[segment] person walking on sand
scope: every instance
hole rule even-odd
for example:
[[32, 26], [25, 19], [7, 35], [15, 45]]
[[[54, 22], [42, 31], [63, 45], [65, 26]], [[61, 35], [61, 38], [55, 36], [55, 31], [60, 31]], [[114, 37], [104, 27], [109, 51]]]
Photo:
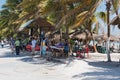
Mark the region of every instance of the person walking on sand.
[[1, 45], [2, 49], [4, 46], [4, 42], [5, 41], [1, 40]]
[[68, 57], [69, 49], [69, 45], [67, 40], [65, 40], [64, 50], [65, 56], [66, 57]]
[[35, 54], [35, 49], [37, 41], [36, 41], [34, 37], [32, 37], [32, 42], [31, 40], [32, 48], [32, 56], [36, 55]]
[[45, 58], [46, 56], [46, 42], [45, 37], [44, 37], [41, 44], [41, 56]]
[[15, 40], [13, 38], [10, 38], [10, 47], [13, 55], [14, 52], [15, 42]]
[[15, 42], [15, 45], [16, 55], [19, 55], [20, 51], [20, 42], [18, 38]]
[[87, 58], [89, 58], [89, 48], [87, 44], [86, 43], [85, 50], [86, 55], [87, 53]]

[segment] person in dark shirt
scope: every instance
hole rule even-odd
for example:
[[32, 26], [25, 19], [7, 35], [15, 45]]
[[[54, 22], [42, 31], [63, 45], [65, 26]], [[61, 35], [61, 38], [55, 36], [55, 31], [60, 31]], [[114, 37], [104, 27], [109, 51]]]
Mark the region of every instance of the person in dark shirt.
[[68, 57], [69, 48], [68, 41], [66, 39], [65, 42], [64, 49], [65, 57]]

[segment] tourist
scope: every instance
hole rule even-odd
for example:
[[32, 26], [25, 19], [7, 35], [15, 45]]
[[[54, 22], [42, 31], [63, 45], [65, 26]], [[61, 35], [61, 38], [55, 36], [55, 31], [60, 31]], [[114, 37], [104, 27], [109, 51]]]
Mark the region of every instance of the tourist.
[[44, 57], [45, 57], [46, 53], [46, 43], [45, 45], [46, 41], [44, 37], [41, 44], [41, 56]]
[[1, 40], [1, 45], [2, 49], [4, 46], [4, 42], [5, 41]]
[[15, 42], [15, 45], [16, 55], [19, 55], [20, 51], [20, 40], [18, 38]]
[[32, 47], [31, 45], [32, 49], [32, 56], [36, 55], [35, 54], [35, 49], [37, 41], [36, 40], [33, 36], [32, 38], [32, 42], [31, 40]]
[[[89, 58], [89, 47], [86, 43], [85, 50], [86, 55], [87, 53], [87, 58]], [[85, 56], [84, 55], [84, 57], [85, 57]]]
[[65, 57], [68, 57], [69, 47], [68, 41], [66, 39], [65, 42], [64, 49]]
[[15, 42], [15, 40], [13, 38], [10, 38], [10, 47], [13, 55], [14, 52]]

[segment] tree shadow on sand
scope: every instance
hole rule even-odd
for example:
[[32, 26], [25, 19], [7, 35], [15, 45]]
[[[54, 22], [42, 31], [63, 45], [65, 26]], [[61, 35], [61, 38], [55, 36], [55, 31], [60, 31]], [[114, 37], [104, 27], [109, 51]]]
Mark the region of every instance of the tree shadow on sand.
[[117, 65], [120, 65], [120, 63], [116, 62], [107, 62], [101, 61], [97, 62], [93, 62], [85, 61], [91, 66], [92, 66], [94, 67], [90, 69], [92, 70], [84, 73], [77, 74], [72, 76], [72, 78], [78, 78], [79, 79], [80, 78], [82, 80], [120, 80], [120, 66]]
[[1, 55], [0, 54], [0, 58], [14, 58], [19, 57], [30, 56], [30, 53], [29, 53], [24, 52], [26, 53], [22, 52], [18, 55], [15, 54], [15, 52], [13, 53], [10, 51], [8, 51], [6, 52]]
[[[28, 63], [37, 65], [42, 64], [46, 65], [50, 67], [51, 67], [64, 64], [67, 66], [71, 63], [69, 62], [71, 62], [75, 59], [69, 58], [70, 59], [60, 58], [51, 58], [53, 59], [49, 61], [47, 60], [45, 59], [47, 58], [39, 57], [40, 56], [36, 57], [29, 56], [19, 59], [20, 61], [27, 62]], [[67, 60], [68, 63], [66, 63]]]
[[[44, 64], [52, 67], [53, 66], [64, 64], [66, 64], [66, 66], [70, 64], [70, 62], [71, 62], [75, 59], [71, 59], [69, 58], [70, 59], [62, 58], [54, 58], [50, 61], [48, 61], [44, 58], [36, 57], [32, 57], [30, 52], [26, 51], [24, 52], [20, 52], [20, 55], [16, 55], [14, 51], [14, 54], [12, 54], [12, 53], [9, 46], [7, 48], [9, 48], [8, 51], [3, 52], [0, 56], [0, 58], [17, 58], [18, 61], [26, 62], [32, 64], [37, 64], [35, 65], [39, 64], [37, 65], [42, 64]], [[38, 52], [35, 54], [39, 56], [39, 53]], [[0, 49], [4, 51], [4, 49], [6, 50], [6, 48], [3, 48], [3, 49]], [[66, 63], [66, 59], [67, 61], [69, 63]]]
[[30, 56], [26, 57], [25, 57], [18, 60], [32, 64], [38, 65], [42, 64], [47, 65], [52, 67], [53, 66], [57, 65], [64, 64], [64, 63], [58, 60], [54, 60], [54, 59], [50, 61], [47, 61], [46, 58], [39, 57], [35, 57]]

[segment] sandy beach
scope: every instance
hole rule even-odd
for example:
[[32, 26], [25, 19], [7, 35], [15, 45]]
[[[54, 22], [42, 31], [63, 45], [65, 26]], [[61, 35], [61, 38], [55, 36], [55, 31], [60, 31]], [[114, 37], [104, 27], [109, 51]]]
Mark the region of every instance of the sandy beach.
[[107, 62], [106, 54], [96, 53], [90, 53], [90, 57], [88, 58], [83, 59], [79, 59], [74, 57], [70, 57], [66, 59], [62, 59], [50, 61], [46, 61], [45, 59], [36, 57], [32, 58], [31, 57], [29, 54], [30, 53], [22, 53], [18, 56], [15, 55], [10, 53], [11, 51], [9, 47], [10, 46], [8, 46], [4, 48], [0, 48], [0, 80], [120, 80], [120, 65], [119, 61], [120, 57], [120, 53], [111, 53], [111, 56], [112, 62]]

